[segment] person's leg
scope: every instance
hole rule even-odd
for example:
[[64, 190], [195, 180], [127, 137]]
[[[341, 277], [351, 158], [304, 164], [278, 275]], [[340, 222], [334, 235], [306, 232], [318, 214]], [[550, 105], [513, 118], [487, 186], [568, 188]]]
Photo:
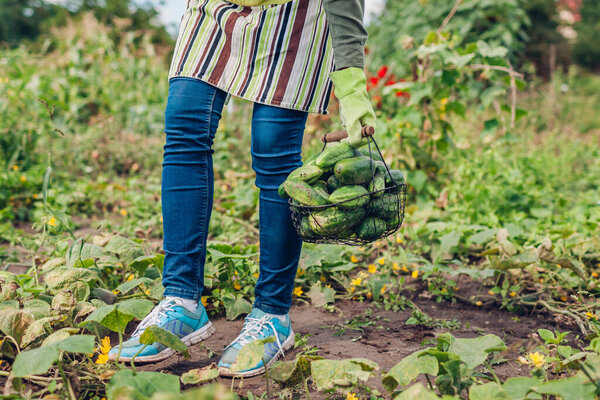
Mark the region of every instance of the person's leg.
[[252, 143], [251, 150], [254, 169], [256, 173], [256, 186], [260, 189], [259, 202], [260, 254], [260, 274], [255, 290], [255, 299], [254, 306], [267, 313], [283, 315], [287, 313], [291, 305], [294, 282], [301, 250], [302, 242], [295, 229], [292, 222], [288, 201], [279, 197], [277, 188], [285, 181], [290, 172], [302, 165], [301, 156], [301, 148], [304, 130], [308, 113], [299, 111], [259, 104], [255, 104], [252, 122]]
[[148, 347], [139, 342], [139, 337], [149, 325], [157, 325], [175, 334], [187, 345], [195, 344], [209, 337], [214, 331], [203, 305], [197, 302], [202, 292], [207, 233], [212, 208], [213, 190], [212, 144], [225, 99], [226, 93], [204, 82], [187, 78], [175, 78], [170, 81], [169, 94], [165, 115], [166, 142], [163, 162], [162, 201], [165, 257], [163, 273], [163, 282], [166, 298], [143, 319], [128, 341], [124, 343], [121, 349], [117, 346], [109, 351], [109, 358], [127, 362], [135, 355], [138, 362], [157, 362], [173, 355], [173, 350], [156, 342]]
[[248, 315], [241, 333], [225, 350], [219, 362], [219, 371], [222, 376], [251, 376], [263, 373], [265, 369], [263, 361], [244, 371], [234, 372], [230, 368], [237, 358], [239, 350], [246, 344], [258, 338], [274, 337], [275, 341], [265, 345], [265, 360], [268, 366], [284, 355], [284, 351], [293, 347], [294, 337], [288, 312], [291, 305], [293, 288], [302, 242], [293, 226], [287, 201], [279, 197], [277, 189], [290, 172], [301, 165], [301, 146], [307, 113], [265, 105], [256, 103], [254, 107], [252, 123], [252, 139], [251, 150], [256, 178], [256, 184], [260, 190], [259, 200], [260, 222], [260, 273], [255, 292], [256, 298], [252, 312]]
[[168, 100], [165, 114], [166, 124], [166, 143], [164, 147], [164, 156], [162, 180], [162, 203], [165, 259], [163, 273], [164, 295], [196, 300], [200, 298], [203, 286], [207, 236], [213, 201], [213, 184], [212, 145], [227, 93], [202, 81], [186, 78], [171, 79]]

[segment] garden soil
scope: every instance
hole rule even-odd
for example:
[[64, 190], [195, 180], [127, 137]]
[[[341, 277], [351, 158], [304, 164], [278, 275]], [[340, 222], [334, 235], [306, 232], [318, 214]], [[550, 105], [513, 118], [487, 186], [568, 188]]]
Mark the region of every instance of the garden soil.
[[[434, 319], [460, 322], [460, 328], [451, 330], [420, 325], [406, 325], [405, 321], [411, 316], [411, 309], [397, 312], [383, 310], [372, 303], [363, 303], [352, 301], [336, 301], [337, 310], [332, 312], [307, 305], [295, 305], [290, 312], [295, 333], [309, 336], [308, 345], [317, 347], [319, 356], [329, 359], [345, 359], [355, 357], [366, 358], [379, 363], [380, 371], [369, 383], [370, 388], [377, 388], [382, 394], [386, 393], [381, 383], [380, 372], [388, 370], [409, 354], [422, 348], [422, 344], [432, 344], [437, 333], [449, 332], [458, 337], [473, 337], [489, 333], [497, 335], [507, 343], [507, 350], [501, 356], [514, 361], [523, 349], [533, 348], [539, 341], [536, 331], [541, 328], [577, 331], [576, 327], [563, 325], [548, 314], [530, 314], [522, 315], [493, 308], [477, 307], [462, 303], [436, 302], [431, 299], [421, 299], [417, 296], [413, 301], [424, 312]], [[201, 368], [217, 362], [224, 347], [238, 335], [244, 320], [227, 321], [223, 317], [212, 320], [217, 332], [203, 344], [207, 347], [196, 345], [190, 349], [191, 358], [176, 357], [158, 364], [142, 366], [142, 370], [168, 372], [179, 375], [193, 368]], [[264, 393], [266, 388], [264, 376], [242, 379], [220, 379], [221, 383], [233, 388], [239, 395], [246, 395], [248, 389], [256, 394]], [[506, 362], [493, 368], [501, 380], [514, 376], [529, 376], [529, 369], [517, 362]], [[341, 331], [345, 323], [358, 315], [369, 326], [362, 326], [363, 331], [348, 329]], [[291, 359], [302, 350], [298, 348], [286, 354], [286, 359]], [[325, 398], [324, 394], [315, 391], [310, 398]], [[208, 359], [208, 347], [214, 354]]]

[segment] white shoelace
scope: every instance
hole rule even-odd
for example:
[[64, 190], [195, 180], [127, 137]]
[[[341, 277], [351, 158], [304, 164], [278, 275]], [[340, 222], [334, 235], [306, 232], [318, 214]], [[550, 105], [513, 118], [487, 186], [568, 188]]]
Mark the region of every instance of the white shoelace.
[[161, 317], [166, 316], [166, 313], [171, 310], [176, 306], [182, 306], [182, 302], [177, 299], [172, 299], [161, 303], [158, 305], [142, 320], [132, 335], [134, 337], [142, 334], [147, 327], [153, 325], [157, 325]]
[[263, 328], [263, 327], [267, 326], [271, 328], [274, 333], [276, 343], [280, 352], [284, 355], [283, 347], [279, 339], [277, 332], [274, 325], [269, 316], [265, 315], [260, 318], [255, 318], [247, 317], [241, 333], [232, 343], [238, 343], [243, 346], [255, 340], [260, 339], [260, 334]]

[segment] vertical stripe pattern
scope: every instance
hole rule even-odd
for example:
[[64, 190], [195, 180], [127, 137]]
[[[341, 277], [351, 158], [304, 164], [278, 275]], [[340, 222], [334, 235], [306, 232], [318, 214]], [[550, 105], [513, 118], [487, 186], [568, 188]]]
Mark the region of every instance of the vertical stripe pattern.
[[316, 113], [326, 113], [332, 85], [328, 76], [334, 67], [333, 53], [324, 10], [320, 0], [292, 0], [282, 5], [243, 7], [224, 0], [190, 0], [182, 20], [168, 78], [180, 76], [200, 79], [233, 95], [255, 102]]

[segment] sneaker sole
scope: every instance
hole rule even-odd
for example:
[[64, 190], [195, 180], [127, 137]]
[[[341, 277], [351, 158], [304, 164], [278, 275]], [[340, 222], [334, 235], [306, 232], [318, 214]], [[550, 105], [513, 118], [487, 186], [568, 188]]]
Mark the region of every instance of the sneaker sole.
[[[187, 346], [194, 345], [210, 337], [216, 330], [210, 321], [200, 329], [182, 338], [181, 341]], [[154, 355], [135, 357], [134, 363], [155, 363], [166, 359], [175, 354], [175, 350], [167, 347], [160, 352]], [[121, 356], [119, 359], [120, 362], [130, 362], [133, 357], [125, 357]], [[109, 355], [109, 360], [113, 361], [116, 359], [116, 355]]]
[[[251, 377], [259, 375], [264, 374], [265, 370], [265, 366], [252, 370], [241, 372], [232, 372], [229, 368], [225, 367], [218, 367], [219, 376], [232, 378], [237, 377]], [[294, 345], [295, 339], [294, 331], [290, 331], [290, 334], [286, 340], [282, 343], [282, 347], [284, 351], [292, 349]], [[267, 363], [266, 368], [268, 368], [283, 356], [280, 350], [271, 360]]]

